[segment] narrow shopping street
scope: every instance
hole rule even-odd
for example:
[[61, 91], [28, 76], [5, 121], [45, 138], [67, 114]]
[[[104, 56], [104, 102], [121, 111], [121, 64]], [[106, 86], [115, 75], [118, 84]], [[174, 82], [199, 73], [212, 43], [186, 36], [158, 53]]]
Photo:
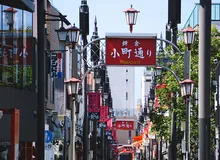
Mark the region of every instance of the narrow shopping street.
[[132, 0], [109, 1], [93, 0], [63, 0], [0, 0], [0, 129], [0, 160], [197, 160], [220, 160], [219, 126], [220, 120], [220, 84], [220, 37], [220, 0], [197, 0], [193, 2], [189, 0], [144, 1], [140, 2]]

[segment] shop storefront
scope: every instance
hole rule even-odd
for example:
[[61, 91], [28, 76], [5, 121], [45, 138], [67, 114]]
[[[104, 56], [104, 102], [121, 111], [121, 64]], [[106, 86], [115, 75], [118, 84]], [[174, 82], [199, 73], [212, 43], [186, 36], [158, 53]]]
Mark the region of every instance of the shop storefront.
[[[37, 105], [37, 76], [36, 71], [37, 67], [37, 58], [36, 56], [37, 50], [35, 38], [33, 36], [33, 13], [30, 8], [34, 7], [33, 1], [29, 0], [31, 4], [28, 10], [28, 5], [27, 0], [1, 0], [0, 3], [0, 96], [5, 98], [1, 98], [1, 102], [0, 111], [2, 107], [6, 109], [11, 108], [15, 108], [19, 110], [21, 114], [20, 123], [20, 141], [27, 141], [31, 142], [36, 141], [37, 137], [37, 121], [36, 117]], [[10, 132], [6, 129], [1, 131], [0, 137], [0, 141], [9, 140], [11, 135], [7, 133]], [[9, 120], [4, 115], [0, 122], [0, 126], [5, 126], [4, 125], [9, 123]], [[16, 8], [13, 7], [15, 4]]]

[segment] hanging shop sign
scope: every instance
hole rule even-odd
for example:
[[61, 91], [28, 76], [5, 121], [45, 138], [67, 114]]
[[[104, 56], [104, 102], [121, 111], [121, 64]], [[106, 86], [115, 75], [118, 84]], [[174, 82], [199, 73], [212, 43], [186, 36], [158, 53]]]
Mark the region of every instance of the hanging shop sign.
[[147, 34], [117, 34], [109, 33], [111, 34], [106, 34], [106, 65], [123, 65], [148, 66], [154, 66], [156, 63], [156, 34], [151, 34], [153, 35]]
[[91, 120], [99, 120], [100, 118], [100, 113], [98, 112], [89, 112], [88, 115], [88, 119]]
[[122, 120], [116, 120], [116, 129], [121, 130], [134, 130], [134, 121]]
[[107, 127], [107, 123], [105, 122], [98, 122], [98, 128], [106, 128]]
[[103, 122], [107, 123], [106, 124], [106, 126], [109, 118], [108, 117], [108, 106], [100, 106], [100, 120], [98, 121]]
[[51, 78], [62, 78], [62, 53], [58, 52], [60, 53], [56, 53], [52, 52], [50, 56], [50, 67], [51, 65], [50, 72]]
[[58, 77], [57, 70], [57, 53], [51, 53], [50, 58], [50, 66], [51, 66], [50, 70], [50, 74], [51, 78], [57, 78]]
[[62, 78], [62, 53], [57, 53], [57, 76], [58, 78]]
[[100, 112], [101, 97], [101, 93], [97, 92], [98, 93], [92, 92], [90, 92], [86, 95], [88, 95], [88, 111], [89, 113], [93, 112], [98, 113], [96, 112]]

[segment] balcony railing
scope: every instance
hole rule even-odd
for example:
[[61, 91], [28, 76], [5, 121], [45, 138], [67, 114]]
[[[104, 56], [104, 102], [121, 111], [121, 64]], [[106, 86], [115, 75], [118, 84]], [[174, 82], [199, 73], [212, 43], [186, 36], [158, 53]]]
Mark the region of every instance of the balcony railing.
[[[186, 22], [183, 28], [185, 28], [189, 25], [194, 28], [195, 27], [198, 25], [199, 25], [199, 16], [200, 4], [196, 3], [194, 8]], [[211, 20], [214, 21], [220, 21], [220, 3], [212, 3], [211, 14]]]

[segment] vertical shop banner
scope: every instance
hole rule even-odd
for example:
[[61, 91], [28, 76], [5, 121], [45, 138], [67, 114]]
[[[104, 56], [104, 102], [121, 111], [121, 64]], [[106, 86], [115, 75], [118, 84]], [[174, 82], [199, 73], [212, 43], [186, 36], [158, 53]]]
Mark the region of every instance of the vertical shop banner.
[[86, 95], [88, 95], [88, 112], [90, 113], [95, 112], [97, 112], [95, 113], [100, 112], [101, 97], [101, 93], [99, 92], [95, 93], [97, 92], [90, 92]]
[[134, 121], [122, 120], [117, 120], [116, 123], [116, 128], [119, 130], [134, 130]]
[[62, 78], [62, 53], [57, 53], [57, 78]]
[[57, 70], [57, 62], [58, 56], [57, 58], [57, 53], [52, 52], [50, 56], [50, 74], [51, 78], [57, 78], [58, 77]]
[[147, 34], [138, 35], [136, 34], [107, 34], [106, 37], [106, 65], [131, 65], [146, 66], [146, 65], [150, 66], [154, 66], [156, 63], [156, 35], [154, 34], [151, 35]]
[[112, 118], [109, 118], [107, 122], [107, 130], [111, 130], [109, 129], [112, 128]]
[[108, 118], [108, 106], [100, 106], [100, 120], [98, 121], [102, 122], [106, 122], [107, 124]]

